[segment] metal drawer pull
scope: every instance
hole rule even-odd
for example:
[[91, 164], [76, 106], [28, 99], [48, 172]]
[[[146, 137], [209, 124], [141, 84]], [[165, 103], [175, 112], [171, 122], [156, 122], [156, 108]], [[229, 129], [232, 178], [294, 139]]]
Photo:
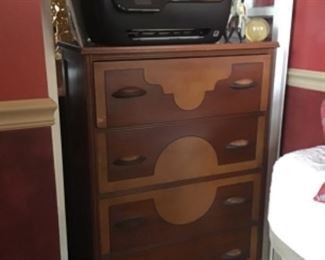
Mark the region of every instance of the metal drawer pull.
[[115, 227], [119, 229], [130, 229], [138, 227], [144, 224], [145, 223], [145, 219], [141, 217], [133, 217], [135, 218], [131, 218], [123, 220], [114, 224]]
[[255, 82], [253, 80], [249, 79], [242, 79], [235, 81], [229, 86], [233, 89], [238, 90], [251, 88], [255, 87]]
[[114, 161], [114, 164], [120, 166], [128, 166], [141, 164], [142, 162], [146, 160], [146, 157], [139, 155], [133, 155], [135, 156], [130, 156], [122, 157]]
[[233, 141], [227, 145], [226, 144], [226, 149], [235, 149], [247, 147], [249, 145], [249, 141], [244, 139], [239, 139], [241, 140], [237, 140]]
[[222, 259], [226, 260], [227, 259], [237, 259], [242, 256], [242, 250], [238, 249], [233, 249], [229, 251], [222, 256]]
[[146, 93], [146, 91], [145, 90], [138, 87], [127, 87], [120, 89], [112, 94], [112, 96], [119, 99], [132, 98], [140, 97], [145, 95]]
[[243, 204], [247, 201], [247, 199], [243, 197], [231, 197], [229, 198], [224, 201], [224, 205], [229, 206], [233, 206]]

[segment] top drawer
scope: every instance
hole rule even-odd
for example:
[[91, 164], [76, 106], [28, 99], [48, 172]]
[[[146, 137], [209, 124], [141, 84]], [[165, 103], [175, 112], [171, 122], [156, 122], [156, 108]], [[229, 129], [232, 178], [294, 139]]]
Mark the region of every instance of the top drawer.
[[258, 55], [256, 56], [246, 56], [176, 59], [130, 61], [112, 62], [98, 62], [94, 63], [95, 77], [95, 90], [97, 127], [104, 128], [111, 126], [123, 126], [195, 118], [200, 117], [262, 111], [267, 109], [269, 83], [270, 55]]

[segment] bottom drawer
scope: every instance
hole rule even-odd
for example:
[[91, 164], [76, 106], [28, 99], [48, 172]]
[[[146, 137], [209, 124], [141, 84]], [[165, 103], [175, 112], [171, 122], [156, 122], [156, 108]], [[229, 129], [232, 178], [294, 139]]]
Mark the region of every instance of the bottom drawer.
[[243, 230], [236, 230], [231, 232], [216, 234], [212, 234], [197, 238], [189, 238], [189, 240], [172, 244], [144, 249], [144, 250], [119, 253], [114, 253], [101, 259], [120, 260], [181, 260], [235, 260], [254, 259], [250, 254], [251, 229], [248, 228]]
[[[233, 249], [240, 249], [241, 253], [232, 259], [246, 259], [251, 239], [251, 228], [259, 219], [260, 174], [255, 174], [204, 182], [163, 189], [150, 191], [119, 197], [100, 200], [100, 212], [99, 229], [101, 245], [101, 255], [110, 255], [115, 259], [165, 259], [159, 258], [162, 252], [173, 257], [185, 254], [190, 255], [182, 259], [217, 259], [216, 255], [222, 255]], [[188, 258], [192, 255], [197, 257], [197, 253], [204, 258]], [[146, 258], [141, 254], [147, 254]]]

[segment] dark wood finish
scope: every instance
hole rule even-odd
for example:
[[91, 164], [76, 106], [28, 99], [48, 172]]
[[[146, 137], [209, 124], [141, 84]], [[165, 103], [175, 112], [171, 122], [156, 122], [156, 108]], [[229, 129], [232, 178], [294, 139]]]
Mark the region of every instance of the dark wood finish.
[[206, 260], [241, 259], [260, 260], [260, 249], [262, 214], [261, 191], [264, 187], [267, 143], [265, 128], [268, 122], [269, 93], [273, 52], [277, 43], [255, 43], [251, 44], [216, 44], [132, 47], [98, 47], [81, 49], [70, 45], [62, 45], [66, 69], [66, 95], [62, 100], [63, 139], [68, 225], [69, 251], [71, 260], [148, 260], [173, 259]]
[[[201, 218], [193, 223], [182, 225], [175, 225], [167, 223], [164, 219], [162, 219], [156, 209], [154, 200], [146, 200], [110, 206], [110, 221], [111, 249], [112, 253], [132, 249], [162, 245], [178, 241], [184, 241], [191, 237], [204, 236], [210, 233], [215, 233], [221, 230], [231, 230], [244, 227], [250, 227], [252, 223], [252, 211], [253, 183], [245, 183], [223, 187], [215, 191], [216, 193], [214, 201], [207, 213]], [[243, 198], [242, 203], [227, 203], [227, 200], [236, 197]]]
[[[195, 136], [204, 139], [212, 146], [216, 153], [218, 160], [215, 165], [223, 165], [256, 160], [257, 146], [258, 116], [253, 115], [251, 116], [235, 117], [222, 119], [212, 118], [182, 122], [177, 122], [164, 126], [117, 130], [112, 129], [108, 130], [106, 139], [108, 155], [107, 162], [107, 177], [108, 181], [119, 181], [134, 178], [149, 176], [153, 175], [156, 163], [160, 155], [167, 146], [177, 140], [187, 136]], [[136, 156], [135, 160], [123, 163], [120, 158]], [[246, 145], [242, 146], [237, 141], [242, 140]], [[195, 160], [195, 156], [199, 157], [200, 155], [194, 153], [192, 159]], [[243, 167], [236, 170], [244, 170], [248, 168]], [[99, 150], [100, 156], [105, 154]], [[181, 154], [188, 151], [181, 150]], [[177, 181], [177, 176], [173, 179]], [[264, 131], [263, 128], [258, 131]], [[207, 174], [215, 174], [212, 172]]]
[[177, 259], [196, 260], [200, 259], [209, 260], [242, 260], [249, 259], [250, 253], [250, 228], [239, 230], [234, 230], [226, 232], [206, 234], [206, 236], [188, 237], [187, 240], [161, 246], [153, 247], [143, 250], [139, 250], [131, 252], [114, 253], [109, 256], [104, 256], [101, 260], [156, 260]]
[[[260, 179], [258, 175], [253, 174], [219, 180], [209, 181], [174, 187], [163, 190], [158, 189], [122, 197], [109, 198], [100, 201], [100, 229], [101, 251], [104, 256], [109, 252], [131, 250], [138, 250], [166, 243], [176, 242], [191, 236], [203, 236], [212, 232], [220, 232], [226, 230], [232, 230], [244, 227], [253, 227], [259, 223]], [[251, 237], [252, 245], [255, 245], [256, 234], [253, 232]]]
[[[97, 96], [96, 102], [97, 106], [98, 127], [117, 126], [122, 126], [166, 121], [187, 119], [208, 116], [244, 113], [266, 110], [265, 99], [261, 97], [262, 93], [267, 95], [267, 91], [261, 91], [268, 88], [268, 83], [263, 79], [270, 63], [270, 56], [250, 56], [243, 58], [203, 58], [180, 61], [174, 60], [131, 62], [99, 64], [97, 69], [101, 72], [96, 74], [95, 85]], [[220, 73], [222, 67], [225, 71]], [[193, 92], [194, 94], [187, 94]]]
[[[69, 259], [92, 260], [95, 249], [94, 223], [93, 213], [95, 209], [92, 199], [92, 187], [90, 184], [92, 181], [91, 174], [89, 170], [91, 166], [91, 145], [88, 140], [90, 134], [88, 128], [88, 108], [87, 101], [89, 94], [87, 83], [86, 63], [84, 59], [76, 53], [65, 50], [64, 53], [66, 84], [65, 96], [60, 98], [61, 118], [63, 149], [64, 176], [67, 220], [67, 231], [69, 247]], [[78, 77], [75, 76], [77, 71]], [[79, 159], [72, 159], [77, 157]]]
[[198, 56], [221, 56], [244, 55], [272, 54], [274, 49], [278, 47], [278, 43], [274, 42], [264, 42], [262, 43], [247, 43], [215, 44], [177, 45], [151, 46], [141, 46], [119, 47], [108, 47], [98, 46], [82, 48], [74, 45], [63, 43], [61, 45], [69, 49], [79, 52], [83, 55], [91, 55], [99, 59], [109, 60], [112, 59], [117, 59], [121, 60], [124, 57], [131, 60], [144, 57], [144, 55], [149, 55], [156, 58], [168, 58], [170, 54], [173, 57], [182, 57], [181, 55], [191, 56], [189, 57]]

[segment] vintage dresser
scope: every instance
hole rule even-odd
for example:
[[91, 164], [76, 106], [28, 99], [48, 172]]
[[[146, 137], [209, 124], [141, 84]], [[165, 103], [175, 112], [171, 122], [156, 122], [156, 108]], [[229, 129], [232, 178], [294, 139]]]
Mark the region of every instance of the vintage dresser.
[[138, 47], [106, 47], [80, 48], [66, 45], [62, 47], [65, 65], [66, 95], [61, 101], [67, 214], [70, 258], [74, 260], [179, 260], [260, 259], [262, 235], [267, 149], [268, 112], [272, 78], [273, 56], [276, 43], [269, 42], [254, 44], [216, 44]]

